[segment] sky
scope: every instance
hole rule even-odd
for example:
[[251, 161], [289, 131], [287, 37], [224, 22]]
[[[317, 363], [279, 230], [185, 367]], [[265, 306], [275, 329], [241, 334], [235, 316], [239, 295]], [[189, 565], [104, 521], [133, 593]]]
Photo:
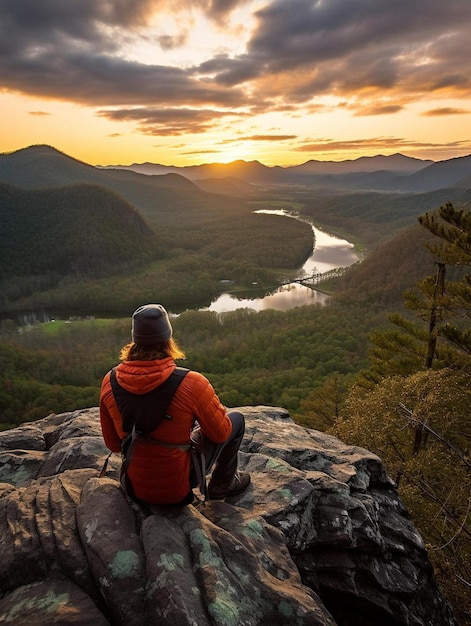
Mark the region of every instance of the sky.
[[1, 115], [0, 152], [11, 152], [34, 144], [46, 144], [92, 165], [127, 164], [148, 162], [180, 166], [243, 160], [283, 166], [296, 165], [312, 159], [336, 161], [393, 153], [437, 161], [471, 154], [471, 0], [0, 0], [0, 99]]

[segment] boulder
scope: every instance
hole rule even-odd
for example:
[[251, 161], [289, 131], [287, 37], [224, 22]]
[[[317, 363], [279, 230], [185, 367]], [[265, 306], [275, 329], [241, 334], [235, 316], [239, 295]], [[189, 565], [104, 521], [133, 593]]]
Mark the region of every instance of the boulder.
[[184, 508], [141, 506], [128, 499], [119, 486], [120, 455], [110, 455], [102, 441], [97, 407], [52, 416], [0, 434], [0, 545], [3, 566], [0, 571], [0, 622], [7, 624], [81, 624], [207, 626], [307, 625], [322, 626], [458, 626], [452, 612], [438, 590], [425, 547], [379, 457], [364, 449], [348, 446], [332, 436], [296, 425], [283, 408], [258, 406], [238, 408], [246, 417], [246, 434], [239, 455], [239, 466], [251, 473], [252, 483], [244, 493], [224, 501], [195, 502]]

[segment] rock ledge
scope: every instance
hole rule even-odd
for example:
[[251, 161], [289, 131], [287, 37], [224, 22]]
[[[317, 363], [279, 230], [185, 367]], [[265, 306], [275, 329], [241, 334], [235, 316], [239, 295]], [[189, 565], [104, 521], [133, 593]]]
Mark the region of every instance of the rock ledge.
[[0, 622], [4, 624], [46, 626], [53, 624], [118, 625], [166, 624], [180, 626], [254, 626], [264, 624], [330, 626], [458, 626], [437, 588], [424, 546], [379, 458], [365, 449], [348, 446], [331, 436], [295, 425], [286, 411], [278, 407], [240, 407], [246, 418], [246, 434], [240, 454], [240, 466], [252, 473], [252, 484], [245, 493], [225, 502], [198, 503], [181, 509], [138, 506], [128, 500], [118, 486], [119, 455], [112, 455], [105, 474], [100, 476], [107, 453], [101, 437], [97, 407], [49, 417], [0, 434], [0, 545], [3, 566], [0, 572]]

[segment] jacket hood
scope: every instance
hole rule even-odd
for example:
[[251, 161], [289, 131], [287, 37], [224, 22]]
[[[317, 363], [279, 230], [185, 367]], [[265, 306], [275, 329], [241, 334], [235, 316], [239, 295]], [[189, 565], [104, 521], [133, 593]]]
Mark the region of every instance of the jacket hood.
[[167, 358], [149, 361], [126, 361], [117, 366], [116, 373], [117, 381], [123, 388], [132, 393], [137, 394], [145, 394], [164, 382], [169, 377], [176, 367], [174, 360], [170, 357]]

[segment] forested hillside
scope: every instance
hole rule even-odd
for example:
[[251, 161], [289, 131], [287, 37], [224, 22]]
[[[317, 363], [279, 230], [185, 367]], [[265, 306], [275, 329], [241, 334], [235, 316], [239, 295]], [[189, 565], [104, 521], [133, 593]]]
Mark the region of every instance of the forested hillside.
[[[246, 289], [256, 282], [260, 290], [275, 285], [299, 267], [312, 249], [313, 235], [309, 225], [289, 218], [276, 218], [254, 213], [255, 207], [238, 198], [205, 193], [180, 175], [148, 176], [125, 170], [103, 170], [80, 162], [48, 146], [33, 146], [11, 154], [0, 155], [0, 183], [5, 185], [0, 212], [4, 220], [0, 235], [0, 245], [5, 262], [0, 313], [47, 308], [56, 315], [61, 311], [84, 314], [101, 311], [125, 314], [144, 301], [155, 300], [155, 293], [173, 309], [211, 300], [221, 288], [221, 281], [232, 281], [235, 289]], [[21, 184], [22, 189], [12, 187], [12, 183]]]
[[222, 201], [219, 196], [206, 193], [184, 177], [174, 174], [155, 176], [148, 176], [127, 170], [100, 169], [83, 163], [48, 146], [39, 145], [23, 149], [11, 154], [0, 154], [0, 181], [23, 188], [59, 187], [77, 183], [86, 183], [99, 185], [113, 190], [137, 208], [150, 227], [167, 237], [171, 236], [173, 227], [177, 224], [179, 230], [190, 230], [222, 217], [226, 213], [233, 213], [239, 216], [250, 211], [240, 200], [225, 197]]
[[[368, 367], [359, 374], [339, 405], [330, 431], [346, 442], [363, 446], [377, 453], [384, 461], [426, 542], [438, 577], [457, 614], [460, 624], [471, 624], [471, 465], [469, 461], [471, 386], [471, 286], [469, 275], [471, 264], [471, 202], [458, 208], [447, 202], [437, 211], [419, 216], [419, 223], [429, 235], [430, 268], [413, 289], [404, 293], [405, 315], [396, 310], [391, 316], [392, 327], [371, 333]], [[412, 265], [402, 263], [393, 253], [390, 259], [397, 258], [397, 267], [414, 269]], [[375, 283], [368, 296], [381, 293], [381, 285]], [[364, 302], [374, 306], [373, 301], [366, 297]], [[410, 244], [421, 240], [409, 237]]]
[[51, 272], [65, 276], [72, 275], [93, 278], [112, 272], [121, 267], [134, 265], [146, 255], [156, 255], [158, 248], [156, 236], [133, 207], [116, 194], [107, 189], [93, 185], [79, 184], [54, 189], [28, 190], [17, 188], [0, 183], [0, 277], [31, 275], [40, 275]]
[[417, 216], [426, 211], [437, 210], [442, 203], [453, 202], [458, 206], [469, 199], [469, 191], [464, 187], [458, 187], [441, 189], [431, 192], [414, 194], [398, 192], [385, 193], [371, 192], [337, 193], [333, 195], [320, 195], [313, 198], [306, 194], [303, 205], [302, 213], [310, 216], [326, 227], [362, 242], [371, 250], [380, 243], [390, 240], [397, 232], [416, 223]]
[[[74, 247], [69, 251], [62, 251], [62, 242], [57, 242], [57, 250], [51, 247], [44, 254], [43, 265], [53, 269], [43, 274], [4, 278], [0, 312], [13, 318], [21, 311], [45, 309], [55, 316], [96, 314], [103, 311], [107, 314], [126, 315], [143, 302], [159, 299], [175, 310], [192, 306], [196, 303], [208, 304], [223, 288], [223, 281], [232, 281], [232, 289], [255, 289], [259, 291], [277, 285], [279, 281], [295, 272], [312, 249], [313, 237], [312, 230], [307, 224], [287, 218], [274, 219], [270, 216], [249, 214], [245, 219], [238, 220], [233, 230], [227, 230], [215, 224], [210, 228], [195, 232], [192, 238], [174, 240], [172, 244], [155, 236], [156, 247], [146, 251], [145, 239], [129, 252], [123, 243], [128, 237], [112, 239], [116, 246], [107, 276], [92, 277], [78, 271], [71, 274], [62, 263], [62, 258], [69, 259], [78, 251], [77, 268], [86, 267], [87, 259]], [[98, 244], [91, 253], [92, 257], [100, 255]], [[88, 250], [86, 241], [81, 244]], [[26, 251], [25, 258], [31, 258]]]
[[154, 260], [163, 254], [158, 238], [132, 206], [110, 190], [94, 185], [70, 185], [62, 188], [35, 190], [25, 190], [0, 183], [0, 308], [4, 310], [34, 293], [94, 279], [124, 271], [128, 272]]
[[391, 239], [382, 243], [357, 266], [336, 280], [336, 289], [342, 302], [346, 305], [351, 301], [366, 309], [384, 312], [403, 308], [403, 292], [412, 288], [422, 279], [435, 271], [434, 265], [435, 259], [426, 246], [433, 240], [433, 236], [417, 224], [413, 225], [403, 229]]

